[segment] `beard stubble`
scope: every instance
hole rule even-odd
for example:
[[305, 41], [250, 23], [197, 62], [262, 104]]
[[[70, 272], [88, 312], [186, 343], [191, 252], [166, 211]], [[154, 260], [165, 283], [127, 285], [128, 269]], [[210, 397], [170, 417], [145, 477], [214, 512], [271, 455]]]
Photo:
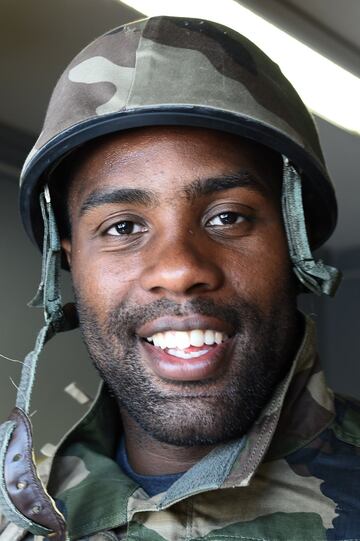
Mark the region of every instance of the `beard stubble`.
[[[213, 445], [245, 434], [265, 406], [277, 384], [285, 374], [294, 351], [296, 332], [296, 313], [291, 296], [284, 293], [266, 316], [258, 307], [242, 299], [233, 299], [231, 304], [219, 304], [207, 299], [198, 298], [181, 305], [164, 298], [143, 306], [121, 303], [106, 316], [106, 323], [101, 325], [95, 313], [83, 300], [79, 291], [75, 291], [76, 302], [82, 335], [92, 360], [110, 393], [140, 427], [154, 439], [169, 444], [186, 447], [201, 445]], [[235, 342], [231, 361], [225, 374], [202, 381], [181, 382], [177, 381], [165, 382], [157, 376], [142, 362], [140, 352], [140, 339], [136, 334], [135, 329], [147, 322], [162, 316], [186, 316], [194, 313], [223, 319], [232, 325], [235, 333]]]

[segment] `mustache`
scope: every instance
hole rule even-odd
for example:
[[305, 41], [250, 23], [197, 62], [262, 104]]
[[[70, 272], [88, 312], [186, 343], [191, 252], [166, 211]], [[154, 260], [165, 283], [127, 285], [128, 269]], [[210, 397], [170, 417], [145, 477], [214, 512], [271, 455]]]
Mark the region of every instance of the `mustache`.
[[199, 314], [205, 316], [211, 316], [224, 321], [231, 325], [235, 332], [239, 332], [242, 328], [245, 322], [250, 322], [258, 324], [261, 319], [259, 311], [255, 306], [242, 299], [237, 299], [228, 304], [214, 302], [212, 299], [193, 299], [181, 304], [175, 302], [164, 298], [145, 305], [137, 305], [126, 303], [122, 303], [110, 312], [107, 324], [108, 329], [115, 333], [119, 332], [130, 335], [135, 335], [138, 328], [143, 325], [152, 321], [157, 318], [167, 316], [187, 316], [195, 314]]

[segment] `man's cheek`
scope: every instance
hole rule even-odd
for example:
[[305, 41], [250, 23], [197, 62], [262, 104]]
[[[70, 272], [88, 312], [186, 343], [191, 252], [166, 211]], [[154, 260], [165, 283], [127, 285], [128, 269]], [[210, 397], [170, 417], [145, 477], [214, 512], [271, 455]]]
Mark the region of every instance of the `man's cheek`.
[[92, 253], [90, 258], [86, 260], [80, 259], [76, 267], [77, 271], [75, 273], [79, 286], [96, 296], [100, 294], [109, 297], [121, 297], [125, 296], [138, 284], [140, 271], [139, 265], [130, 258], [119, 257], [115, 255]]

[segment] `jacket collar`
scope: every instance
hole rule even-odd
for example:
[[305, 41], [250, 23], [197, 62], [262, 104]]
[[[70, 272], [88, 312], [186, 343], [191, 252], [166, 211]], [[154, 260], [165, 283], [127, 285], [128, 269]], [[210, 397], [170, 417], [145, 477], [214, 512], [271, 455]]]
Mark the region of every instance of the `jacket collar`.
[[177, 502], [201, 492], [228, 487], [248, 486], [261, 462], [282, 457], [302, 447], [332, 422], [334, 415], [333, 398], [325, 383], [316, 352], [315, 324], [307, 317], [304, 338], [288, 373], [275, 389], [271, 399], [247, 434], [240, 439], [218, 446], [189, 470], [164, 493], [150, 497], [132, 480], [125, 476], [114, 459], [121, 430], [121, 424], [116, 403], [111, 399], [103, 386], [90, 410], [60, 444], [53, 462], [48, 489], [56, 499], [67, 520], [70, 537], [74, 539], [106, 529], [114, 528], [123, 525], [138, 511], [155, 511], [167, 508]]

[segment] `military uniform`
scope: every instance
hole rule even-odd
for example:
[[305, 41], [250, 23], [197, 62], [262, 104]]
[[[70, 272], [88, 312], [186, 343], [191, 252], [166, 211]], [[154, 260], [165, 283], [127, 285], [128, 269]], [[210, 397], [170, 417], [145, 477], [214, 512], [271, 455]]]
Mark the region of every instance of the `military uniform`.
[[[217, 447], [187, 472], [165, 492], [152, 497], [122, 472], [115, 460], [115, 454], [121, 431], [117, 406], [103, 387], [92, 408], [60, 445], [53, 461], [48, 489], [66, 519], [70, 539], [119, 539], [155, 541], [229, 541], [233, 540], [282, 541], [360, 540], [360, 403], [335, 396], [327, 387], [316, 355], [314, 323], [308, 319], [304, 339], [288, 374], [275, 390], [273, 396], [256, 422], [244, 437]], [[6, 539], [16, 540], [9, 535]]]

